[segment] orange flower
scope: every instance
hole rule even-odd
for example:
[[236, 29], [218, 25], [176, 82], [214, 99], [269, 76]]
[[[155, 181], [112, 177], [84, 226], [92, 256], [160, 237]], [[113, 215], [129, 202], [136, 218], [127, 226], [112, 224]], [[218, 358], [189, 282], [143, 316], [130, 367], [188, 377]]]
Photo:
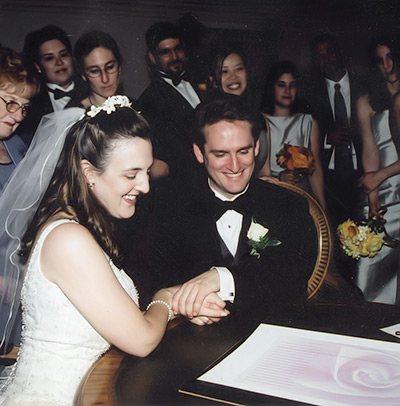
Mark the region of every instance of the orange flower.
[[315, 161], [311, 150], [305, 147], [293, 146], [291, 144], [285, 143], [283, 147], [277, 154], [277, 164], [283, 168], [287, 169], [291, 171], [297, 171], [301, 173], [306, 175], [310, 175], [314, 172], [315, 168]]

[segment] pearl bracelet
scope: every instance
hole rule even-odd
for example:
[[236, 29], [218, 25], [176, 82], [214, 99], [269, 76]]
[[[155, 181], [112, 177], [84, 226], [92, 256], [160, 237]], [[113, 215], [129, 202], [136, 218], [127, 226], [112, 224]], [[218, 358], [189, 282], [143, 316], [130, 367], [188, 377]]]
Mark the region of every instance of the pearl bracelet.
[[168, 322], [172, 319], [173, 315], [173, 312], [171, 306], [166, 302], [162, 300], [154, 300], [149, 303], [146, 308], [146, 311], [148, 311], [152, 305], [157, 304], [157, 303], [162, 304], [167, 307], [168, 311], [168, 317], [167, 322]]

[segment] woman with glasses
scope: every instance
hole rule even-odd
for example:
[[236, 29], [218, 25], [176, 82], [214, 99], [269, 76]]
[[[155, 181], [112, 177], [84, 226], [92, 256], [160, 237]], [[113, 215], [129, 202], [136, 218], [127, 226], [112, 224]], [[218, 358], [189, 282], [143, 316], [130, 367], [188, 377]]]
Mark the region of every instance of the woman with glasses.
[[26, 115], [30, 100], [39, 90], [39, 85], [37, 77], [29, 70], [25, 67], [20, 53], [7, 48], [0, 48], [0, 191], [1, 191], [17, 164], [23, 157], [26, 151], [26, 145], [19, 136], [13, 133], [24, 119]]
[[114, 39], [109, 34], [99, 31], [94, 31], [83, 35], [78, 40], [74, 48], [74, 56], [77, 72], [88, 85], [88, 91], [87, 96], [80, 103], [85, 107], [89, 107], [92, 105], [98, 105], [104, 102], [107, 97], [122, 93], [120, 92], [120, 78], [122, 59], [118, 46]]

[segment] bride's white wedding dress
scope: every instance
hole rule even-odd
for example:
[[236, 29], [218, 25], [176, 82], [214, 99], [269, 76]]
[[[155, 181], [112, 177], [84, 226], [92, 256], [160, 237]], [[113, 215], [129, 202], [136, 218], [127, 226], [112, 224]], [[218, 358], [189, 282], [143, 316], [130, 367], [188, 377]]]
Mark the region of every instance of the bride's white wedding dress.
[[[94, 362], [111, 346], [103, 337], [98, 334], [61, 291], [57, 285], [47, 280], [43, 275], [40, 268], [40, 255], [44, 240], [53, 229], [59, 225], [72, 220], [62, 219], [49, 224], [42, 232], [33, 250], [26, 274], [21, 294], [23, 311], [23, 326], [20, 350], [17, 361], [12, 367], [6, 368], [2, 375], [0, 405], [42, 406], [53, 405], [72, 405], [75, 393], [82, 378]], [[118, 269], [110, 260], [111, 266], [118, 280], [134, 301], [138, 304], [138, 294], [133, 282], [123, 271]]]

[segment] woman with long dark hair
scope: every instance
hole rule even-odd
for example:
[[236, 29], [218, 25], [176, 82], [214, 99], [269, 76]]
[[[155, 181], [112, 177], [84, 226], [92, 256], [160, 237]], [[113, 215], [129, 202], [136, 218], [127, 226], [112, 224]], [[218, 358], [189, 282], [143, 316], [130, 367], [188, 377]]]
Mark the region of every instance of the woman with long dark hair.
[[[274, 64], [271, 68], [267, 81], [266, 90], [263, 104], [264, 108], [264, 112], [269, 124], [271, 137], [270, 158], [272, 176], [276, 177], [283, 181], [297, 184], [313, 194], [325, 210], [326, 207], [324, 189], [323, 173], [320, 158], [320, 135], [318, 125], [316, 121], [311, 115], [298, 112], [297, 105], [297, 93], [298, 71], [294, 64], [288, 61], [281, 61]], [[311, 150], [315, 160], [315, 171], [305, 178], [297, 175], [292, 171], [285, 170], [276, 162], [276, 156], [283, 148], [285, 144], [290, 144], [297, 147], [305, 147]]]
[[[253, 90], [252, 80], [252, 76], [250, 72], [247, 58], [245, 54], [239, 47], [231, 46], [219, 47], [214, 53], [210, 66], [210, 75], [209, 79], [212, 86], [207, 98], [211, 99], [225, 95], [233, 95], [241, 98], [244, 104], [258, 110], [258, 103]], [[269, 155], [268, 151], [269, 143], [269, 136], [268, 129], [266, 127], [260, 135], [260, 151], [256, 158], [256, 173], [263, 169], [262, 175], [269, 176]]]
[[[399, 132], [400, 118], [400, 68], [396, 43], [392, 37], [382, 36], [373, 41], [370, 46], [371, 67], [368, 93], [360, 97], [357, 103], [357, 109], [362, 145], [362, 161], [364, 173], [360, 180], [360, 186], [366, 193], [365, 199], [361, 213], [364, 217], [377, 217], [385, 222], [385, 229], [392, 238], [400, 239], [400, 136]], [[373, 301], [394, 304], [400, 304], [400, 298], [398, 290], [399, 256], [397, 251], [384, 245], [378, 255], [374, 258], [363, 258], [359, 260], [356, 281], [368, 301]], [[384, 207], [387, 211], [384, 215], [381, 210]]]
[[[139, 308], [137, 290], [132, 280], [120, 269], [121, 255], [115, 241], [114, 219], [128, 219], [135, 214], [137, 199], [149, 190], [148, 173], [153, 161], [149, 126], [144, 118], [131, 108], [131, 104], [125, 96], [112, 96], [101, 106], [94, 106], [82, 116], [83, 109], [72, 109], [47, 117], [39, 129], [40, 135], [21, 166], [17, 168], [0, 201], [1, 213], [8, 213], [0, 220], [0, 246], [7, 251], [7, 261], [0, 275], [0, 302], [9, 307], [9, 320], [18, 306], [18, 295], [21, 291], [24, 325], [18, 359], [2, 378], [0, 404], [47, 405], [71, 405], [81, 379], [95, 361], [113, 344], [129, 354], [143, 357], [150, 353], [162, 339], [168, 321], [175, 317], [172, 311], [172, 296], [178, 287], [162, 289], [155, 294], [144, 313]], [[200, 314], [216, 318], [226, 314], [223, 301], [212, 293], [207, 302], [219, 305], [214, 308], [203, 305]], [[22, 258], [28, 258], [26, 267]]]

